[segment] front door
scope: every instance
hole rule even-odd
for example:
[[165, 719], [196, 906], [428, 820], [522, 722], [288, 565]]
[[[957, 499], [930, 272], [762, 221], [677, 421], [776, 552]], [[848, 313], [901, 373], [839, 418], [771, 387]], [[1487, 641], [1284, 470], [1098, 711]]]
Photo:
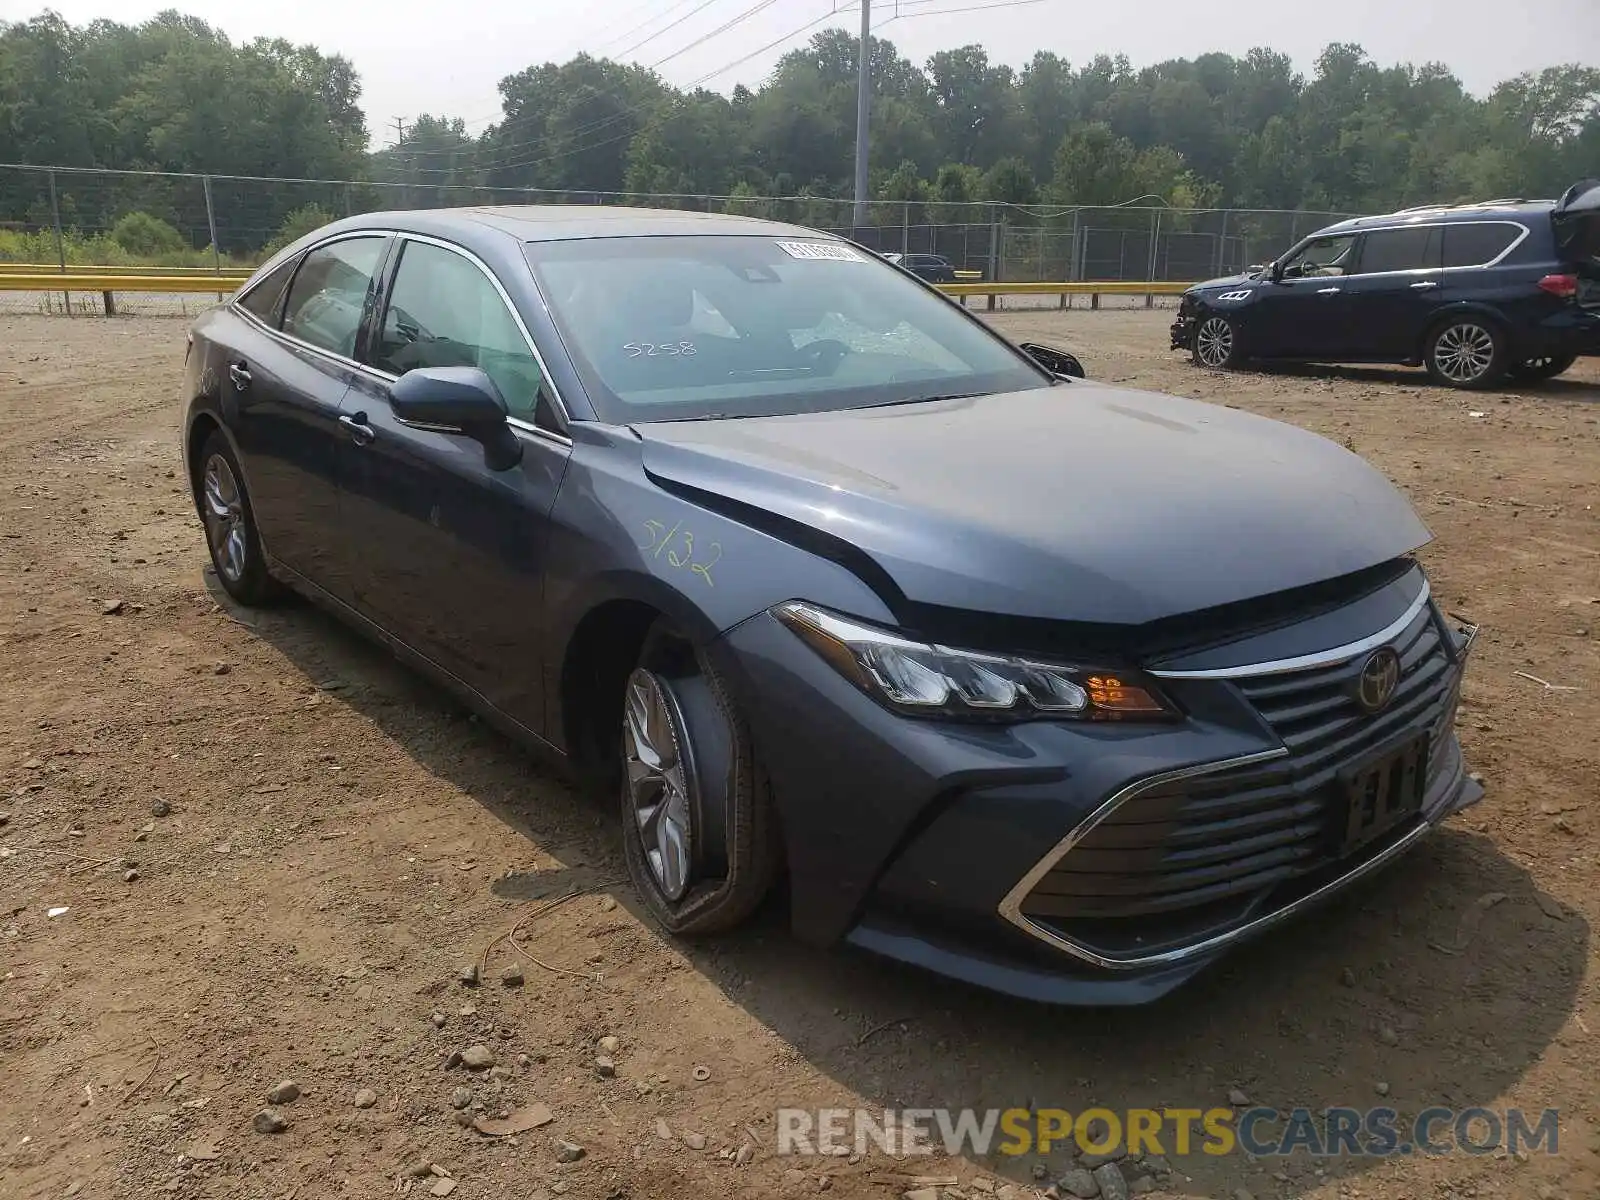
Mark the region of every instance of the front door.
[[388, 238], [371, 235], [338, 240], [310, 250], [295, 271], [281, 315], [275, 307], [254, 315], [275, 332], [243, 320], [236, 344], [230, 346], [220, 386], [233, 406], [232, 422], [264, 547], [272, 556], [342, 600], [349, 599], [349, 580], [338, 553], [338, 495], [335, 477], [341, 403], [352, 381], [361, 375], [355, 360], [357, 338]]
[[1355, 234], [1319, 238], [1306, 244], [1282, 262], [1277, 279], [1265, 283], [1257, 302], [1249, 308], [1243, 338], [1246, 354], [1290, 358], [1334, 357], [1343, 352], [1350, 335], [1342, 316], [1341, 300], [1346, 274], [1353, 260]]
[[345, 401], [346, 438], [340, 450], [345, 526], [357, 540], [357, 609], [530, 730], [541, 729], [543, 668], [541, 634], [544, 558], [549, 516], [570, 454], [568, 441], [536, 416], [544, 374], [520, 323], [483, 265], [462, 252], [431, 241], [404, 239], [369, 356], [373, 369], [396, 377], [418, 367], [472, 365], [490, 375], [505, 401], [522, 448], [520, 463], [499, 472], [488, 467], [482, 446], [464, 434], [408, 424], [392, 414], [384, 384], [372, 379], [356, 384]]

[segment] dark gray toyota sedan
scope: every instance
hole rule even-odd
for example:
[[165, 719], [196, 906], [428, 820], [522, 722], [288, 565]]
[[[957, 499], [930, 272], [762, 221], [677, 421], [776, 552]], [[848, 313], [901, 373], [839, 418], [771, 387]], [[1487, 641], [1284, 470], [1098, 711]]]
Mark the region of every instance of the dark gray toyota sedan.
[[798, 935], [824, 945], [841, 941], [1012, 994], [1061, 1003], [1132, 1004], [1165, 994], [1226, 951], [1391, 861], [1482, 792], [1467, 776], [1452, 725], [1472, 629], [1445, 618], [1412, 554], [1430, 536], [1397, 490], [1357, 456], [1302, 430], [1222, 407], [1086, 382], [1065, 352], [1012, 345], [930, 287], [851, 244], [811, 230], [741, 218], [606, 208], [533, 207], [374, 214], [333, 224], [281, 252], [191, 330], [185, 377], [184, 458], [219, 580], [239, 603], [261, 604], [289, 587], [328, 607], [520, 738], [614, 790], [630, 873], [643, 903], [671, 933], [705, 936], [734, 927], [781, 885]]

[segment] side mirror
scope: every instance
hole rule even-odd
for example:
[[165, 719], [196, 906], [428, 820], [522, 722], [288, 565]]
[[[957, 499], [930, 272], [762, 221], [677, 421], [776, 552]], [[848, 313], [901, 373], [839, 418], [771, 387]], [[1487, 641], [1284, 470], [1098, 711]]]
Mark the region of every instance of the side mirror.
[[1051, 347], [1034, 343], [1024, 343], [1018, 347], [1037, 364], [1058, 379], [1085, 378], [1085, 371], [1079, 360], [1073, 354]]
[[507, 407], [494, 382], [477, 367], [434, 367], [413, 369], [407, 372], [389, 388], [390, 405], [397, 419], [463, 434], [482, 444], [487, 464], [494, 470], [507, 470], [521, 460], [521, 444], [507, 423]]

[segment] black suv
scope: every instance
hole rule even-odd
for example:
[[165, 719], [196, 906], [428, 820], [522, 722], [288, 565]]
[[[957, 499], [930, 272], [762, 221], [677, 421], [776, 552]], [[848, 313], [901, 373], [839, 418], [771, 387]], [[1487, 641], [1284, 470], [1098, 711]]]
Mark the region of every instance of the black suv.
[[1588, 180], [1571, 187], [1559, 201], [1500, 200], [1468, 205], [1409, 209], [1395, 214], [1349, 220], [1314, 233], [1279, 259], [1246, 274], [1197, 284], [1185, 293], [1171, 331], [1172, 348], [1190, 350], [1195, 362], [1210, 369], [1237, 366], [1251, 359], [1423, 364], [1435, 380], [1454, 387], [1487, 387], [1506, 377], [1546, 380], [1566, 370], [1578, 356], [1600, 354], [1600, 181]]

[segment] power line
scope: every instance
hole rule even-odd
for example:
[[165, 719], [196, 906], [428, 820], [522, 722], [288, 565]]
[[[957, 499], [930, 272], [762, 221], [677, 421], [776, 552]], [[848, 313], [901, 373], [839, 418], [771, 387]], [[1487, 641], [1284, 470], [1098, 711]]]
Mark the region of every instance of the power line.
[[637, 42], [618, 52], [615, 57], [620, 58], [633, 53], [643, 46], [656, 39], [687, 21], [718, 0], [701, 0], [693, 8], [661, 29]]
[[[596, 53], [608, 47], [616, 45], [627, 40], [650, 25], [692, 2], [692, 0], [676, 0], [665, 9], [654, 14], [620, 34], [607, 39], [598, 44], [594, 49]], [[625, 16], [617, 18], [617, 20], [629, 20], [652, 5], [648, 3], [632, 10]]]
[[[824, 14], [756, 49], [683, 85], [685, 90], [690, 90], [811, 30], [829, 20], [855, 11], [856, 5], [851, 3]], [[589, 146], [570, 148], [537, 158], [501, 164], [496, 169], [511, 170], [540, 165], [566, 157], [585, 149], [597, 149], [633, 137], [633, 132], [629, 131]], [[647, 103], [614, 115], [613, 121], [652, 106]], [[891, 17], [879, 26], [891, 23], [895, 18]]]
[[[714, 29], [676, 51], [648, 65], [648, 69], [652, 70], [740, 24], [773, 5], [778, 0], [757, 0], [757, 2]], [[652, 100], [631, 107], [561, 135], [568, 140], [601, 130], [654, 105]], [[515, 157], [516, 152], [547, 139], [534, 139], [528, 142], [498, 148], [488, 162], [481, 164], [487, 169], [503, 169], [521, 167], [529, 164], [509, 161], [507, 156]], [[569, 151], [575, 154], [581, 147]], [[701, 4], [694, 12], [707, 5]]]
[[[584, 151], [602, 148], [635, 136], [630, 130], [616, 136], [584, 146], [572, 146], [544, 155], [530, 158], [518, 157], [519, 153], [549, 140], [544, 137], [496, 148], [487, 161], [475, 156], [472, 170], [518, 170], [546, 164]], [[748, 62], [835, 18], [855, 12], [858, 6], [857, 0], [852, 0], [681, 86], [681, 90], [691, 90]], [[1046, 0], [996, 0], [951, 8], [906, 12], [904, 8], [938, 3], [942, 0], [898, 0], [896, 13], [877, 23], [875, 31], [895, 22], [928, 16], [1019, 7], [1042, 3]], [[567, 141], [614, 126], [620, 121], [654, 106], [657, 102], [651, 99], [557, 136]], [[659, 61], [664, 62], [747, 19], [770, 5], [775, 0], [762, 0], [758, 4], [686, 47]], [[454, 174], [453, 169], [420, 169], [423, 174]]]

